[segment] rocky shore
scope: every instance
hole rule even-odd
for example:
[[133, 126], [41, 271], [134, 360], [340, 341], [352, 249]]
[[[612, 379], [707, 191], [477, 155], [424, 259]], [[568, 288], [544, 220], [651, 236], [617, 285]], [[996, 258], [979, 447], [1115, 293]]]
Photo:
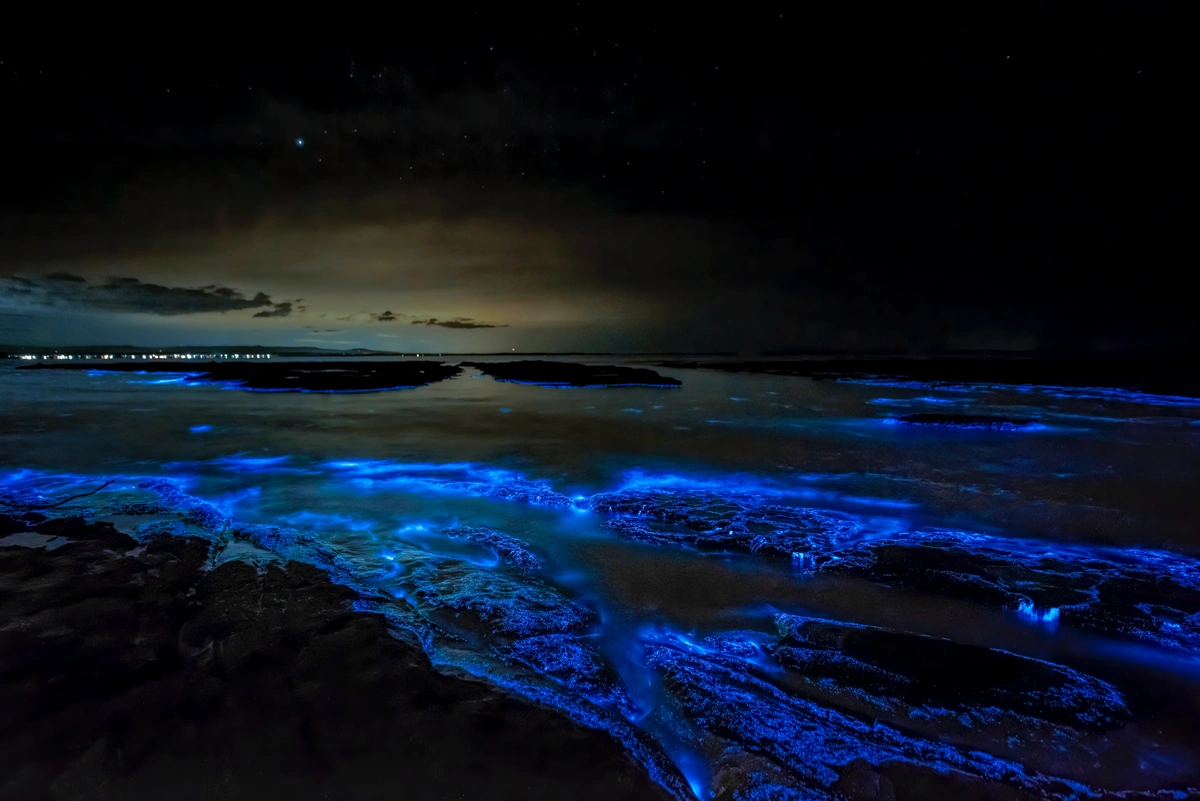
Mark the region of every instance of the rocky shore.
[[653, 799], [667, 797], [608, 735], [575, 724], [557, 712], [507, 696], [482, 683], [439, 674], [418, 647], [393, 636], [383, 616], [351, 610], [356, 594], [311, 565], [292, 562], [262, 568], [231, 561], [212, 568], [209, 542], [170, 535], [136, 541], [107, 524], [27, 514], [0, 518], [0, 797], [51, 799], [162, 798], [162, 787], [185, 788], [190, 799], [460, 798], [538, 798]]

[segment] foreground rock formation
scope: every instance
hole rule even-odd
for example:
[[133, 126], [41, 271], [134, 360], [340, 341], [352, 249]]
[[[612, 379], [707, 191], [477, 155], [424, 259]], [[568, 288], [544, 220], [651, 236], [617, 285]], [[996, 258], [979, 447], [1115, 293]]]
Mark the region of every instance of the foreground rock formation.
[[167, 794], [195, 799], [328, 798], [541, 798], [650, 799], [667, 797], [609, 736], [570, 722], [558, 712], [512, 698], [484, 684], [442, 675], [433, 669], [419, 647], [394, 638], [384, 617], [351, 610], [358, 595], [313, 566], [292, 562], [263, 568], [232, 561], [208, 571], [209, 542], [194, 538], [154, 535], [139, 542], [103, 524], [25, 516], [0, 519], [0, 655], [0, 797], [53, 799], [160, 798]]

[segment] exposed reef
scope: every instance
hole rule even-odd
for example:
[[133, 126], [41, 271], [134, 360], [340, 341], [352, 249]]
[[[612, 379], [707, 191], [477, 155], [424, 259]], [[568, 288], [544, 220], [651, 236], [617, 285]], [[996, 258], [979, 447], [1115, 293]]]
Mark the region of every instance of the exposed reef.
[[247, 361], [193, 362], [170, 361], [51, 364], [37, 364], [19, 368], [25, 370], [81, 370], [93, 372], [110, 372], [158, 374], [178, 377], [163, 379], [163, 383], [218, 384], [234, 389], [261, 392], [361, 393], [420, 387], [458, 375], [461, 368], [434, 361], [367, 361], [359, 359], [353, 362], [293, 362]]
[[593, 495], [587, 502], [589, 511], [617, 515], [603, 524], [624, 538], [655, 544], [681, 545], [707, 551], [761, 552], [803, 561], [815, 552], [828, 552], [837, 542], [860, 532], [855, 521], [814, 509], [765, 503], [759, 497], [741, 493], [691, 492], [663, 489], [659, 490], [631, 490]]
[[1114, 549], [1023, 541], [954, 530], [914, 531], [833, 551], [821, 569], [1008, 609], [1027, 621], [1041, 625], [1067, 625], [1110, 636], [1144, 641], [1163, 647], [1200, 652], [1200, 563], [1187, 556], [1143, 549]]
[[717, 797], [785, 798], [1000, 797], [1017, 792], [1019, 797], [1065, 798], [1084, 788], [1079, 785], [1027, 772], [1017, 763], [905, 734], [882, 723], [866, 721], [813, 702], [777, 684], [737, 646], [726, 651], [720, 638], [696, 644], [677, 637], [657, 636], [645, 640], [647, 663], [657, 672], [687, 720], [707, 735], [704, 750], [716, 755]]
[[487, 685], [435, 672], [421, 649], [391, 636], [386, 616], [351, 611], [359, 595], [310, 565], [293, 562], [260, 568], [234, 561], [209, 570], [210, 543], [202, 538], [151, 536], [136, 541], [106, 524], [28, 515], [0, 518], [0, 541], [17, 535], [62, 543], [53, 549], [8, 543], [0, 551], [0, 716], [0, 795], [11, 798], [160, 798], [164, 787], [184, 788], [196, 799], [375, 797], [393, 792], [397, 778], [442, 797], [656, 799], [666, 797], [607, 735]]
[[1031, 420], [1007, 418], [998, 416], [954, 414], [916, 413], [885, 419], [884, 422], [900, 425], [941, 428], [952, 428], [999, 431], [1022, 431], [1042, 429], [1046, 426]]
[[704, 551], [738, 551], [788, 559], [797, 570], [831, 572], [1007, 609], [1027, 621], [1047, 626], [1068, 625], [1106, 635], [1144, 641], [1171, 648], [1200, 652], [1200, 562], [1186, 556], [1159, 551], [1045, 543], [956, 530], [870, 531], [862, 518], [824, 510], [780, 504], [777, 497], [764, 497], [750, 492], [641, 488], [593, 495], [587, 502], [588, 510], [614, 515], [603, 525], [625, 538], [652, 544], [692, 548]]
[[534, 384], [555, 387], [611, 387], [630, 386], [678, 388], [683, 383], [676, 379], [664, 376], [651, 369], [609, 365], [591, 365], [579, 363], [539, 360], [526, 360], [511, 362], [464, 362], [459, 366], [475, 368], [498, 381], [516, 383]]
[[628, 717], [637, 713], [636, 705], [630, 700], [615, 671], [586, 639], [573, 634], [547, 634], [518, 640], [506, 649], [501, 647], [498, 652], [528, 666], [538, 673], [558, 680], [568, 688], [602, 707], [615, 710]]
[[503, 560], [527, 573], [533, 573], [541, 569], [541, 561], [525, 547], [519, 540], [490, 528], [458, 526], [443, 531], [444, 536], [454, 539], [462, 539], [489, 547]]
[[499, 634], [514, 637], [525, 637], [575, 631], [585, 628], [595, 618], [590, 610], [564, 597], [551, 586], [534, 577], [515, 578], [459, 560], [436, 556], [426, 557], [422, 563], [416, 555], [409, 555], [404, 558], [409, 571], [404, 583], [411, 585], [416, 600], [436, 608], [448, 609], [454, 613], [456, 627], [477, 628], [480, 634]]
[[885, 709], [893, 716], [905, 709], [909, 718], [919, 715], [945, 718], [960, 727], [988, 726], [998, 717], [1006, 715], [1024, 724], [1032, 718], [1084, 730], [1103, 730], [1117, 727], [1130, 718], [1121, 696], [1113, 686], [1068, 668], [1000, 650], [875, 627], [786, 614], [776, 615], [779, 642], [771, 651], [776, 660], [821, 692], [839, 698], [844, 706], [865, 706], [878, 717]]

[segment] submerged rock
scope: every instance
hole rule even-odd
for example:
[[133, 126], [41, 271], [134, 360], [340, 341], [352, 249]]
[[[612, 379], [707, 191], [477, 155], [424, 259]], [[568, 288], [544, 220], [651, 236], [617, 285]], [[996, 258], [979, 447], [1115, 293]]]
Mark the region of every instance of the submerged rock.
[[837, 543], [858, 533], [859, 527], [854, 521], [815, 509], [764, 503], [758, 496], [707, 492], [683, 492], [663, 488], [659, 490], [633, 490], [593, 495], [588, 502], [589, 511], [618, 515], [604, 525], [624, 538], [655, 544], [687, 546], [701, 550], [764, 553], [791, 558], [830, 550]]
[[915, 718], [934, 716], [970, 727], [991, 725], [999, 716], [1009, 716], [1011, 724], [1034, 719], [1084, 730], [1103, 730], [1117, 727], [1131, 718], [1121, 695], [1113, 686], [1069, 668], [1000, 650], [874, 627], [779, 613], [776, 617], [780, 640], [771, 652], [775, 659], [829, 699], [910, 725]]
[[410, 570], [405, 579], [414, 589], [414, 597], [434, 607], [440, 607], [475, 618], [483, 630], [518, 637], [524, 637], [553, 633], [564, 633], [585, 628], [594, 618], [593, 613], [585, 607], [567, 598], [549, 584], [530, 576], [519, 579], [475, 566], [457, 559], [431, 555]]
[[166, 479], [151, 479], [137, 483], [137, 488], [152, 492], [158, 496], [160, 502], [155, 505], [117, 503], [111, 510], [113, 514], [140, 515], [159, 513], [171, 513], [181, 515], [186, 523], [191, 523], [211, 535], [219, 535], [227, 529], [231, 521], [230, 517], [212, 504], [187, 494], [176, 482]]
[[629, 386], [660, 387], [668, 388], [682, 386], [679, 380], [664, 376], [651, 369], [609, 365], [592, 365], [577, 363], [540, 360], [526, 360], [511, 362], [463, 362], [461, 366], [475, 368], [499, 381], [558, 387], [606, 387]]
[[527, 481], [514, 478], [509, 480], [494, 483], [490, 482], [444, 482], [439, 487], [444, 490], [483, 497], [527, 503], [534, 505], [565, 508], [573, 505], [572, 499], [551, 489], [548, 484]]
[[1110, 636], [1140, 640], [1173, 649], [1200, 651], [1200, 562], [1184, 555], [1140, 549], [1116, 549], [1017, 540], [958, 531], [918, 531], [837, 550], [822, 569], [891, 585], [907, 587], [1012, 610], [1026, 620], [1045, 625], [1067, 625]]
[[349, 362], [222, 361], [202, 362], [157, 360], [149, 362], [105, 362], [101, 365], [80, 363], [32, 365], [18, 369], [52, 369], [161, 374], [182, 376], [180, 382], [224, 384], [232, 388], [250, 391], [275, 392], [360, 393], [419, 387], [459, 375], [461, 368], [434, 361], [372, 361], [358, 360]]
[[789, 558], [799, 570], [831, 572], [1004, 608], [1035, 624], [1051, 626], [1068, 625], [1110, 636], [1140, 640], [1170, 648], [1200, 651], [1200, 560], [1162, 551], [1052, 543], [953, 530], [914, 531], [882, 534], [869, 532], [858, 520], [831, 511], [779, 504], [752, 493], [675, 490], [675, 488], [627, 490], [594, 495], [586, 503], [590, 511], [614, 516], [602, 525], [624, 538], [652, 544], [712, 551], [737, 551]]
[[884, 423], [915, 426], [1002, 431], [1023, 431], [1043, 429], [1045, 426], [1032, 420], [1008, 418], [996, 416], [956, 414], [915, 413], [892, 418], [885, 418]]
[[571, 634], [548, 634], [518, 640], [502, 653], [530, 667], [539, 674], [554, 678], [574, 692], [603, 707], [613, 709], [627, 716], [637, 711], [614, 670], [586, 640]]
[[[893, 785], [905, 780], [913, 782], [907, 791], [928, 797], [981, 797], [986, 793], [1022, 792], [1045, 798], [1066, 797], [1082, 789], [1080, 785], [1031, 774], [1015, 763], [906, 735], [882, 723], [869, 723], [804, 699], [767, 680], [751, 663], [735, 656], [661, 639], [646, 642], [647, 663], [656, 670], [688, 720], [713, 738], [707, 749], [720, 754], [718, 770], [751, 785], [718, 788], [718, 792], [758, 793], [747, 797], [789, 797], [773, 788], [784, 788], [802, 798], [879, 797], [885, 785], [889, 794]], [[735, 768], [748, 754], [767, 757], [779, 769], [774, 777]], [[869, 793], [858, 792], [864, 785], [874, 789]]]
[[457, 526], [453, 528], [443, 530], [443, 534], [454, 539], [462, 539], [486, 546], [506, 562], [523, 571], [531, 573], [541, 569], [541, 561], [533, 554], [517, 539], [490, 528], [463, 526]]

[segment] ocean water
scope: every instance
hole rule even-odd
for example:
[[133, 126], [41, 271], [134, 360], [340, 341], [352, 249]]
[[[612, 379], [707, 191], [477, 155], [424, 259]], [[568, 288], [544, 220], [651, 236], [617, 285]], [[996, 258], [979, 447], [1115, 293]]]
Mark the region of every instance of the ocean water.
[[[64, 497], [113, 480], [103, 491], [55, 509], [56, 514], [90, 513], [135, 533], [166, 529], [214, 538], [221, 560], [307, 559], [363, 591], [363, 609], [389, 613], [398, 634], [422, 642], [437, 669], [495, 683], [614, 733], [655, 776], [678, 768], [695, 796], [712, 795], [730, 747], [767, 761], [784, 770], [819, 788], [836, 780], [817, 771], [808, 778], [797, 750], [762, 746], [762, 736], [736, 721], [713, 730], [681, 695], [676, 659], [745, 660], [745, 673], [859, 721], [886, 708], [903, 736], [993, 757], [1081, 787], [1117, 790], [1200, 787], [1200, 609], [1188, 607], [1200, 573], [1200, 402], [1064, 388], [937, 387], [660, 369], [683, 382], [682, 388], [555, 388], [497, 382], [468, 369], [458, 378], [411, 390], [363, 394], [256, 393], [166, 381], [160, 376], [0, 368], [0, 493]], [[779, 666], [780, 614], [920, 635], [1030, 657], [1097, 680], [1120, 696], [1129, 717], [1106, 727], [1067, 726], [1012, 740], [1023, 721], [926, 724], [946, 700], [879, 702]], [[943, 566], [952, 579], [1005, 587], [997, 602], [927, 580], [882, 580], [874, 547], [916, 542], [960, 555], [986, 553], [1017, 569], [1048, 558], [1091, 576], [1171, 579], [1173, 596], [1145, 599], [1145, 621], [1111, 626], [1095, 616], [1109, 589], [1053, 603], [1019, 571]], [[766, 547], [714, 547], [687, 538], [697, 521], [670, 516], [675, 501], [689, 509], [715, 502], [741, 511]], [[1003, 415], [1037, 423], [1015, 432], [896, 426], [896, 416], [921, 412]], [[817, 512], [824, 528], [807, 549], [775, 554], [768, 541], [780, 530], [757, 520], [781, 510]], [[669, 531], [665, 537], [621, 533], [616, 518]], [[133, 514], [119, 504], [154, 501], [157, 512]], [[662, 750], [664, 768], [638, 750], [640, 741]], [[917, 763], [928, 750], [891, 744]], [[617, 513], [595, 500], [603, 496], [627, 502]], [[743, 651], [721, 645], [736, 633]]]

